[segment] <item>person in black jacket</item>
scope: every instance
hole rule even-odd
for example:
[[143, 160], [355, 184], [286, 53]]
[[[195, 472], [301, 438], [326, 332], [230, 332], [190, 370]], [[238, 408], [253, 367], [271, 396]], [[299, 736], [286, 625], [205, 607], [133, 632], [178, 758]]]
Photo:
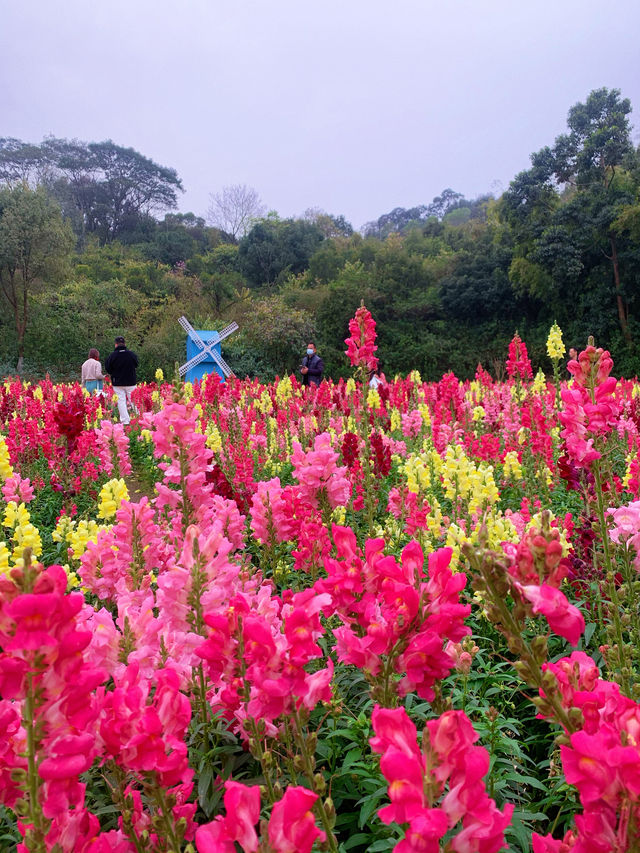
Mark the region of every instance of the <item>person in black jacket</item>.
[[317, 354], [315, 344], [311, 341], [307, 347], [306, 354], [302, 360], [300, 371], [303, 376], [302, 382], [304, 386], [312, 384], [318, 386], [322, 380], [322, 376], [324, 369], [324, 365], [323, 361]]
[[130, 423], [129, 408], [134, 408], [131, 398], [131, 394], [135, 389], [137, 381], [136, 370], [138, 363], [138, 357], [134, 352], [127, 349], [124, 337], [118, 335], [115, 339], [115, 349], [107, 358], [105, 364], [105, 372], [110, 375], [113, 388], [117, 397], [120, 422], [125, 425]]

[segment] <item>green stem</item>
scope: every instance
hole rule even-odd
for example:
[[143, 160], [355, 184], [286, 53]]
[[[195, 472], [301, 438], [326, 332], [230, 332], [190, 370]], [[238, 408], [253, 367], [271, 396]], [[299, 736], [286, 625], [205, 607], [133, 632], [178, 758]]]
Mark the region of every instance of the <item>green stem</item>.
[[[626, 695], [630, 695], [630, 688], [629, 679], [622, 672], [625, 668], [622, 659], [624, 652], [624, 642], [623, 627], [621, 619], [621, 605], [615, 581], [615, 568], [612, 562], [607, 528], [599, 462], [595, 460], [593, 466], [593, 472], [595, 483], [598, 520], [599, 520], [607, 584], [607, 588], [612, 606], [609, 609], [619, 649], [620, 663], [620, 685]], [[594, 556], [598, 553], [594, 550]]]
[[45, 853], [46, 849], [45, 839], [46, 831], [45, 822], [39, 800], [39, 779], [37, 769], [36, 756], [38, 741], [36, 731], [35, 708], [35, 696], [32, 671], [27, 674], [27, 687], [24, 706], [23, 721], [27, 734], [28, 788], [28, 820], [31, 829], [29, 841], [29, 847], [30, 853]]
[[[311, 757], [307, 746], [307, 742], [302, 731], [299, 716], [296, 710], [293, 715], [294, 730], [293, 732], [295, 742], [302, 760], [304, 772], [314, 792], [319, 793], [315, 790], [316, 785]], [[319, 794], [315, 804], [316, 811], [322, 823], [326, 836], [326, 844], [328, 849], [334, 853], [338, 853], [337, 841], [333, 832], [332, 822], [327, 812], [323, 798], [321, 794]]]
[[493, 583], [489, 572], [481, 571], [490, 595], [491, 601], [499, 611], [505, 635], [514, 639], [519, 645], [520, 658], [526, 665], [530, 675], [529, 686], [545, 690], [546, 698], [553, 710], [556, 720], [569, 732], [574, 731], [576, 727], [569, 717], [558, 696], [556, 691], [549, 691], [543, 684], [543, 680], [539, 662], [528, 644], [522, 637], [524, 624], [520, 624], [515, 620], [504, 599]]
[[169, 840], [171, 853], [179, 853], [181, 846], [181, 840], [176, 832], [174, 823], [172, 817], [172, 811], [167, 802], [164, 788], [158, 784], [154, 777], [152, 785], [153, 795], [158, 812], [161, 812], [160, 821], [165, 834], [165, 841]]

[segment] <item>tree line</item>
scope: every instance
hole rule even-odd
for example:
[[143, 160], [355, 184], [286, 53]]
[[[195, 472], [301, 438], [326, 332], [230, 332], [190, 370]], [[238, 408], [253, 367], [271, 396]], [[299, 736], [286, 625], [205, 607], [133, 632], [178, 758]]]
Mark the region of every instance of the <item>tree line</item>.
[[544, 344], [551, 323], [559, 322], [568, 346], [582, 346], [590, 333], [611, 350], [622, 373], [638, 373], [640, 266], [640, 153], [631, 139], [631, 103], [617, 90], [598, 89], [568, 111], [567, 131], [531, 157], [531, 167], [517, 175], [502, 195], [468, 199], [449, 188], [423, 206], [392, 209], [356, 232], [346, 218], [312, 208], [299, 218], [282, 218], [266, 209], [253, 189], [235, 185], [213, 196], [208, 218], [174, 212], [182, 185], [175, 170], [158, 165], [132, 149], [109, 142], [89, 143], [48, 138], [38, 145], [0, 138], [0, 291], [4, 304], [0, 355], [5, 373], [17, 367], [27, 372], [71, 376], [91, 345], [110, 349], [114, 333], [123, 333], [142, 356], [143, 374], [150, 377], [159, 365], [167, 372], [184, 359], [184, 336], [176, 320], [184, 312], [196, 327], [214, 328], [236, 319], [242, 331], [227, 342], [226, 358], [237, 373], [268, 377], [295, 369], [308, 339], [314, 338], [331, 376], [344, 371], [343, 341], [349, 319], [363, 298], [378, 323], [380, 353], [386, 373], [417, 369], [429, 379], [451, 369], [461, 376], [472, 376], [478, 363], [499, 373], [508, 342], [517, 328], [539, 365], [545, 366]]

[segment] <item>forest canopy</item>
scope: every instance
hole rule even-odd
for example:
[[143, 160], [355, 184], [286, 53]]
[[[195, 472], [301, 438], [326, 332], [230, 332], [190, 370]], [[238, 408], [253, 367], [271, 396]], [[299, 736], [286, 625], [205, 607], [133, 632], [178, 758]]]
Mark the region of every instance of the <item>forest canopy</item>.
[[[397, 207], [368, 223], [359, 234], [342, 216], [311, 208], [298, 218], [279, 218], [246, 186], [227, 187], [212, 197], [210, 222], [192, 213], [175, 213], [182, 185], [176, 171], [112, 141], [96, 142], [48, 138], [37, 144], [10, 138], [0, 139], [0, 297], [2, 301], [0, 359], [4, 375], [20, 368], [27, 374], [75, 378], [89, 348], [97, 345], [104, 359], [118, 333], [140, 354], [142, 378], [151, 378], [157, 366], [171, 376], [175, 363], [184, 361], [184, 335], [176, 319], [185, 313], [196, 328], [218, 328], [236, 319], [241, 331], [226, 342], [225, 357], [237, 374], [269, 378], [296, 369], [307, 339], [314, 338], [330, 375], [340, 376], [346, 365], [343, 353], [348, 320], [363, 299], [377, 321], [379, 352], [387, 375], [417, 369], [430, 380], [451, 369], [462, 378], [473, 375], [478, 364], [498, 372], [509, 340], [517, 329], [528, 345], [535, 364], [546, 367], [544, 344], [552, 322], [561, 326], [567, 346], [582, 346], [589, 334], [612, 351], [622, 374], [638, 373], [640, 266], [640, 152], [631, 139], [631, 104], [618, 90], [602, 88], [569, 109], [566, 132], [532, 155], [530, 168], [516, 175], [503, 195], [469, 199], [450, 188], [415, 208]], [[245, 208], [232, 210], [234, 198]]]

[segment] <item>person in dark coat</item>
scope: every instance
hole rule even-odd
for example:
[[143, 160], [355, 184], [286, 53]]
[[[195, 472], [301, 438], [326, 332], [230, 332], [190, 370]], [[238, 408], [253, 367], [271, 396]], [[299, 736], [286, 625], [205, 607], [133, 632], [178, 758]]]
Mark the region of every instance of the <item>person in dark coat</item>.
[[138, 365], [138, 357], [134, 352], [127, 349], [124, 337], [119, 336], [115, 338], [115, 349], [107, 358], [105, 364], [105, 371], [111, 378], [112, 385], [117, 397], [120, 422], [125, 425], [130, 423], [129, 408], [134, 408], [131, 398], [131, 394], [135, 389], [137, 382], [136, 369]]
[[300, 371], [303, 377], [302, 381], [303, 385], [308, 385], [312, 384], [318, 386], [322, 380], [322, 375], [324, 371], [324, 364], [322, 359], [317, 355], [315, 344], [311, 341], [307, 347], [306, 354], [302, 360]]

